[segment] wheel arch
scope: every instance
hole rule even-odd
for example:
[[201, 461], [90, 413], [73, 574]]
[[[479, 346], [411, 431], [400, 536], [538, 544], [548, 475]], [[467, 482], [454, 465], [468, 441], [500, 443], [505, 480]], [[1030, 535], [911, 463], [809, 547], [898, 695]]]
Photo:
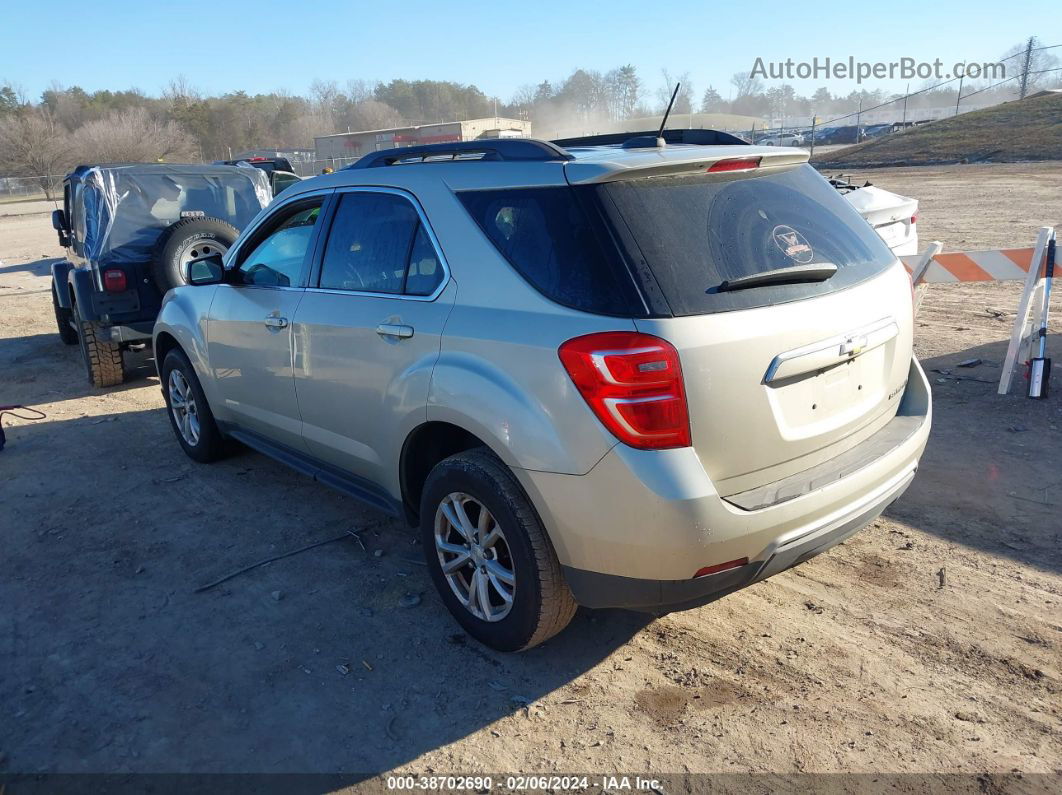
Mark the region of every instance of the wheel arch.
[[427, 421], [412, 429], [404, 441], [399, 460], [399, 481], [404, 512], [408, 523], [415, 526], [419, 521], [420, 501], [424, 486], [431, 471], [439, 462], [455, 454], [479, 447], [487, 448], [497, 457], [497, 452], [477, 435], [458, 425], [443, 421]]
[[180, 344], [176, 338], [167, 331], [161, 331], [156, 334], [153, 346], [156, 370], [157, 373], [161, 379], [162, 364], [169, 352], [176, 348], [181, 348]]

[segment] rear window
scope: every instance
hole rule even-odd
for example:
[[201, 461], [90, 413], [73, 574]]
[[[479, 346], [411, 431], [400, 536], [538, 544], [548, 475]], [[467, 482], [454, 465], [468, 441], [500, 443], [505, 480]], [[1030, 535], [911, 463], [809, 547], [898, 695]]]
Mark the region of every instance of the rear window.
[[[576, 190], [563, 186], [557, 187], [470, 191], [460, 192], [459, 197], [466, 209], [497, 249], [530, 284], [551, 300], [572, 308], [598, 314], [631, 316], [644, 313], [632, 280], [614, 248], [610, 246], [600, 215], [583, 201]], [[593, 195], [587, 194], [585, 199], [593, 202]]]
[[[593, 188], [613, 226], [624, 231], [616, 236], [630, 261], [649, 268], [674, 315], [691, 315], [762, 306], [826, 294], [855, 285], [883, 271], [894, 262], [894, 255], [866, 221], [808, 164], [781, 171], [645, 178], [604, 183]], [[760, 286], [732, 292], [717, 292], [721, 282], [787, 266], [832, 263], [839, 269], [829, 280], [819, 283]]]

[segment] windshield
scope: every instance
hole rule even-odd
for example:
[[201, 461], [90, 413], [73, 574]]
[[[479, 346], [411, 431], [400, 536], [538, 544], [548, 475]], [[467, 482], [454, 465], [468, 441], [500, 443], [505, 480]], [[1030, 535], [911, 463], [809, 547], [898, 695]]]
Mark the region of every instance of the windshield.
[[[648, 265], [674, 315], [691, 315], [773, 304], [824, 294], [854, 285], [883, 271], [895, 261], [892, 252], [861, 216], [808, 164], [782, 170], [775, 169], [731, 175], [705, 175], [643, 178], [604, 183], [594, 188], [614, 226], [630, 233], [616, 235], [630, 260]], [[837, 273], [824, 282], [762, 286], [737, 292], [718, 291], [723, 282], [781, 268], [819, 264], [837, 265]]]

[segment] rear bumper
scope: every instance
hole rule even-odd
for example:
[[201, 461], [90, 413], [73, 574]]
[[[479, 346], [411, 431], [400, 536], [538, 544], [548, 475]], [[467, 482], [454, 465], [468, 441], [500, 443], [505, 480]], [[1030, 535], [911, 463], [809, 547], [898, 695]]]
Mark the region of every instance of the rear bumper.
[[97, 337], [104, 341], [119, 343], [147, 343], [151, 345], [154, 320], [129, 323], [124, 325], [102, 326], [97, 330]]
[[913, 480], [917, 468], [912, 468], [889, 483], [865, 505], [849, 516], [795, 537], [779, 537], [763, 554], [763, 558], [734, 569], [693, 579], [677, 580], [652, 580], [633, 578], [563, 567], [567, 582], [577, 602], [589, 608], [627, 608], [661, 615], [670, 612], [698, 607], [806, 561], [840, 543], [866, 526], [881, 514], [885, 508], [901, 495]]
[[[719, 495], [692, 448], [644, 452], [618, 444], [585, 476], [515, 470], [543, 519], [577, 601], [589, 607], [627, 607], [662, 612], [701, 604], [802, 562], [840, 542], [869, 523], [907, 488], [914, 476], [931, 427], [930, 387], [917, 361], [912, 359], [907, 386], [897, 417], [914, 429], [890, 448], [835, 477], [814, 472], [812, 488], [795, 488], [778, 502], [748, 511]], [[748, 565], [692, 580], [697, 569], [747, 557]]]

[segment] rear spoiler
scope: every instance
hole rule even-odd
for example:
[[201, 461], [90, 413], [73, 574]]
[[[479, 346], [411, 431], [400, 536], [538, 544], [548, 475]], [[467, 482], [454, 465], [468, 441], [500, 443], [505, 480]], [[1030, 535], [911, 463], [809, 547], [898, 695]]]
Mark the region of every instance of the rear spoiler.
[[[732, 134], [712, 129], [665, 129], [659, 136], [668, 144], [682, 144], [708, 146], [731, 145], [749, 146], [747, 141]], [[617, 145], [631, 148], [631, 143], [639, 139], [657, 139], [659, 133], [655, 131], [612, 133], [552, 140], [552, 143], [562, 148]]]
[[738, 151], [721, 146], [708, 148], [692, 147], [631, 150], [616, 150], [616, 158], [611, 160], [605, 152], [601, 158], [578, 159], [564, 163], [565, 172], [569, 184], [590, 184], [638, 178], [707, 172], [714, 164], [731, 160], [759, 160], [754, 168], [742, 166], [739, 170], [749, 172], [805, 164], [809, 158], [809, 152], [800, 149], [790, 148], [745, 146]]

